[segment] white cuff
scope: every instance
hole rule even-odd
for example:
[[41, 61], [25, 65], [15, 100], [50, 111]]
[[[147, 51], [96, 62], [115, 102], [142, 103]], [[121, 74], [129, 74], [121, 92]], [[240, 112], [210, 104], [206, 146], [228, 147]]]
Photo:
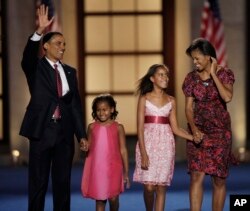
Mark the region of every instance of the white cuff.
[[42, 36], [43, 35], [39, 35], [39, 34], [35, 32], [31, 38], [29, 38], [33, 41], [40, 41]]

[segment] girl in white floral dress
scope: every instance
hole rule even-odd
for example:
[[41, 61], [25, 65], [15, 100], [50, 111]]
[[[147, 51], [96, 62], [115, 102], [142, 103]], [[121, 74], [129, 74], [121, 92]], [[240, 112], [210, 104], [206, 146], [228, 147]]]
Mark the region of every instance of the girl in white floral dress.
[[136, 148], [136, 165], [133, 177], [133, 181], [142, 183], [144, 186], [144, 198], [145, 206], [147, 211], [155, 210], [159, 211], [164, 209], [165, 204], [166, 186], [170, 186], [173, 175], [175, 156], [175, 141], [173, 133], [191, 141], [193, 140], [193, 136], [183, 129], [178, 126], [176, 115], [176, 105], [174, 97], [168, 95], [166, 91], [169, 79], [169, 70], [164, 64], [155, 64], [150, 67], [146, 75], [140, 79], [137, 91], [139, 94], [137, 113], [137, 126], [138, 140]]

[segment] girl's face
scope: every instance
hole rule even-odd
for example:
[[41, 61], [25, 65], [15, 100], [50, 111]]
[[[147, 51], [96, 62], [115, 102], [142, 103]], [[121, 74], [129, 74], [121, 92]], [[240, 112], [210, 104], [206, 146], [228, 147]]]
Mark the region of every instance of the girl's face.
[[111, 116], [114, 111], [114, 108], [109, 106], [110, 105], [106, 102], [99, 102], [97, 105], [96, 115], [99, 121], [102, 122], [106, 122], [110, 120], [111, 120]]
[[159, 88], [163, 89], [167, 88], [169, 79], [168, 74], [168, 70], [167, 70], [164, 68], [158, 68], [154, 75], [150, 77], [150, 78], [154, 85], [158, 86]]
[[210, 57], [211, 56], [207, 55], [202, 54], [198, 49], [193, 51], [192, 50], [191, 55], [192, 59], [196, 69], [200, 72], [206, 69], [211, 62], [210, 61]]

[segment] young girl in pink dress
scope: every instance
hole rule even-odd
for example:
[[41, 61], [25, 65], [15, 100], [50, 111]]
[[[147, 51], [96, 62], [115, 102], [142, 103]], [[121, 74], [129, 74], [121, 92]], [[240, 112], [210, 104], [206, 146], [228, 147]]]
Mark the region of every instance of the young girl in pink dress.
[[107, 94], [103, 94], [95, 98], [92, 105], [92, 116], [95, 122], [89, 124], [87, 133], [89, 146], [88, 145], [89, 151], [84, 166], [81, 189], [84, 197], [91, 198], [96, 200], [96, 211], [104, 211], [107, 200], [109, 200], [110, 210], [115, 211], [119, 209], [119, 194], [124, 191], [124, 183], [127, 183], [127, 187], [129, 187], [130, 183], [128, 175], [129, 168], [128, 161], [128, 156], [125, 139], [125, 133], [123, 125], [115, 121], [118, 113], [116, 109], [116, 103], [111, 95]]
[[166, 186], [170, 186], [173, 175], [175, 158], [175, 141], [173, 133], [191, 141], [193, 140], [193, 136], [183, 129], [178, 126], [176, 115], [176, 105], [175, 98], [167, 94], [166, 88], [167, 89], [169, 78], [169, 70], [164, 64], [155, 64], [150, 67], [146, 75], [140, 79], [138, 89], [139, 96], [137, 112], [137, 124], [138, 142], [136, 148], [136, 165], [133, 177], [133, 181], [142, 183], [144, 186], [144, 199], [146, 210], [149, 211], [155, 210], [159, 211], [163, 211], [165, 204]]

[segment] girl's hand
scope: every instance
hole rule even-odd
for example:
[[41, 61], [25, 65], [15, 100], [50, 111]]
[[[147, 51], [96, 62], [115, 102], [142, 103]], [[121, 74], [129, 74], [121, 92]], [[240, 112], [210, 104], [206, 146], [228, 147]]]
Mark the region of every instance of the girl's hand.
[[202, 139], [203, 139], [204, 133], [200, 132], [202, 131], [196, 130], [193, 135], [194, 139], [192, 140], [197, 144], [201, 143]]
[[149, 159], [147, 154], [143, 155], [141, 157], [141, 168], [144, 170], [148, 170], [149, 164]]
[[124, 178], [124, 184], [126, 184], [126, 187], [127, 189], [130, 188], [131, 184], [130, 183], [129, 177], [127, 176], [125, 177]]

